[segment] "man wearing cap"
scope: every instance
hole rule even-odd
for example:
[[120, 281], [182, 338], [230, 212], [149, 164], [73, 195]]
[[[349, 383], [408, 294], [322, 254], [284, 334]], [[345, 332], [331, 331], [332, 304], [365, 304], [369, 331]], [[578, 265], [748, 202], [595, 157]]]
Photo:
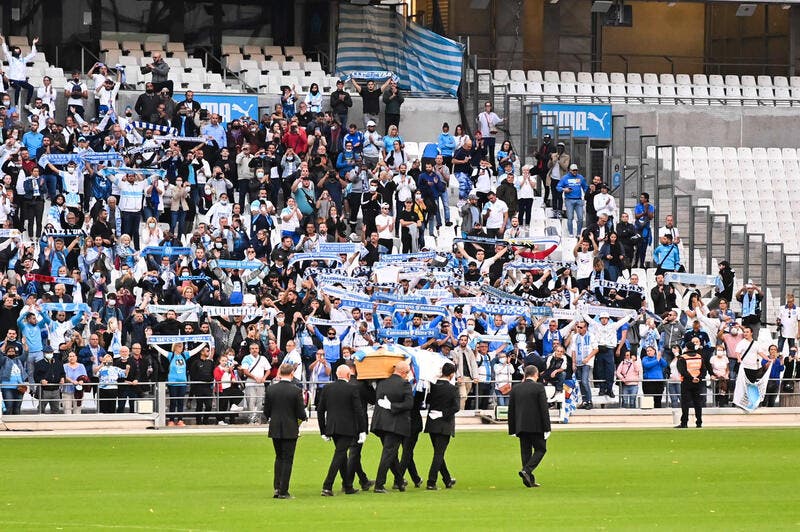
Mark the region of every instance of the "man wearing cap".
[[702, 356], [693, 347], [689, 347], [677, 360], [677, 370], [681, 378], [681, 413], [680, 424], [675, 428], [687, 428], [688, 422], [690, 405], [694, 407], [696, 425], [697, 429], [702, 427], [702, 413], [704, 398], [704, 391], [707, 368]]
[[590, 316], [583, 314], [582, 319], [589, 324], [589, 331], [597, 345], [597, 353], [595, 357], [598, 376], [600, 380], [599, 387], [599, 395], [614, 398], [613, 386], [616, 368], [614, 354], [618, 344], [617, 335], [618, 330], [636, 316], [636, 314], [630, 314], [615, 321], [611, 321], [608, 311], [601, 311], [598, 317], [599, 321], [593, 320]]
[[49, 345], [45, 345], [43, 349], [43, 358], [34, 364], [34, 382], [40, 386], [38, 397], [39, 399], [39, 406], [38, 411], [43, 414], [49, 404], [51, 414], [60, 414], [60, 386], [64, 384], [65, 380], [65, 374], [64, 365], [61, 361], [54, 358], [53, 348]]
[[[560, 179], [556, 187], [557, 191], [563, 194], [567, 213], [567, 226], [570, 237], [581, 234], [583, 228], [584, 214], [584, 203], [583, 196], [588, 190], [588, 184], [583, 176], [578, 173], [578, 166], [572, 163], [569, 168], [569, 173]], [[573, 221], [577, 216], [577, 229], [573, 230]]]
[[373, 120], [368, 120], [366, 124], [367, 131], [363, 134], [363, 146], [362, 153], [365, 165], [369, 168], [375, 168], [380, 158], [381, 152], [384, 146], [383, 137], [376, 130], [376, 122]]
[[460, 208], [461, 224], [460, 228], [462, 237], [466, 238], [467, 234], [478, 224], [480, 224], [480, 210], [478, 206], [478, 195], [474, 192], [469, 192], [468, 201], [463, 204]]

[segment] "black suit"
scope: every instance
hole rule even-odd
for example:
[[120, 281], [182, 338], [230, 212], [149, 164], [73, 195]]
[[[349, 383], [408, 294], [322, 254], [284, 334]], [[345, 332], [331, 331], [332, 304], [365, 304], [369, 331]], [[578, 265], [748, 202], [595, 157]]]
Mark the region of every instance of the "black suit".
[[321, 435], [332, 437], [335, 445], [335, 451], [326, 477], [323, 483], [323, 490], [331, 490], [337, 473], [340, 473], [345, 490], [352, 489], [353, 485], [354, 472], [347, 467], [347, 451], [358, 434], [366, 431], [366, 424], [361, 411], [362, 406], [357, 389], [344, 380], [338, 380], [323, 387], [317, 410], [318, 421]]
[[510, 393], [508, 409], [508, 428], [509, 434], [515, 435], [519, 438], [523, 470], [532, 473], [541, 461], [547, 451], [544, 433], [551, 431], [547, 398], [544, 386], [537, 382], [526, 379], [521, 383], [513, 387]]
[[299, 433], [299, 423], [307, 419], [301, 389], [289, 381], [282, 380], [269, 386], [266, 391], [264, 405], [264, 415], [269, 423], [268, 437], [272, 438], [276, 455], [274, 466], [274, 489], [276, 494], [288, 495], [288, 488], [291, 475], [296, 444]]
[[413, 397], [410, 383], [395, 374], [380, 382], [376, 389], [376, 400], [387, 397], [391, 403], [391, 408], [387, 410], [377, 406], [372, 419], [372, 426], [371, 431], [380, 437], [383, 445], [381, 457], [375, 482], [375, 489], [384, 489], [387, 473], [391, 467], [394, 471], [396, 484], [402, 481], [397, 460], [397, 452], [403, 438], [411, 434], [410, 419], [409, 412], [413, 406]]
[[[356, 376], [351, 376], [349, 384], [357, 389], [361, 405], [361, 411], [363, 426], [368, 427], [367, 408], [369, 404], [375, 405], [375, 389], [366, 381], [359, 381]], [[358, 476], [360, 483], [364, 489], [368, 488], [369, 479], [363, 469], [361, 462], [361, 453], [363, 445], [356, 440], [353, 440], [349, 449], [347, 466], [354, 476]]]
[[401, 478], [408, 472], [414, 484], [418, 485], [421, 481], [414, 459], [414, 452], [419, 436], [423, 429], [422, 417], [420, 411], [423, 405], [424, 398], [424, 394], [421, 392], [414, 394], [413, 408], [409, 411], [410, 425], [410, 431], [409, 435], [405, 436], [402, 441], [402, 452], [400, 462], [400, 476]]
[[[429, 397], [429, 413], [424, 431], [430, 435], [433, 449], [433, 457], [428, 476], [427, 483], [430, 487], [436, 484], [437, 477], [440, 472], [445, 485], [449, 485], [452, 479], [445, 461], [445, 454], [450, 438], [455, 435], [455, 413], [459, 411], [460, 398], [457, 388], [447, 380], [441, 379], [432, 385]], [[430, 417], [430, 411], [439, 411], [443, 415], [435, 420]]]

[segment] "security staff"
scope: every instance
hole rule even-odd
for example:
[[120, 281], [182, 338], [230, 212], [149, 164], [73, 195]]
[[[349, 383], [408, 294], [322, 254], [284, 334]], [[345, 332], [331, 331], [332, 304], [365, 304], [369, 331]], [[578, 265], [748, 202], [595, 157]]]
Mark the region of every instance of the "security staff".
[[362, 406], [357, 389], [349, 384], [350, 369], [345, 365], [338, 367], [336, 372], [337, 380], [323, 388], [317, 409], [317, 413], [320, 433], [325, 441], [334, 440], [335, 450], [329, 468], [328, 473], [323, 483], [321, 496], [333, 496], [332, 487], [337, 474], [341, 475], [343, 487], [345, 494], [354, 494], [359, 491], [353, 488], [354, 472], [347, 468], [347, 452], [354, 439], [362, 444], [366, 439], [366, 427], [361, 410]]
[[445, 461], [445, 453], [451, 437], [455, 436], [455, 413], [459, 411], [459, 391], [450, 381], [456, 370], [455, 365], [448, 362], [443, 365], [440, 379], [431, 386], [429, 397], [429, 410], [425, 428], [425, 432], [429, 434], [433, 449], [433, 459], [429, 470], [426, 489], [431, 490], [436, 490], [437, 478], [440, 472], [446, 488], [452, 488], [457, 480], [451, 476]]
[[681, 377], [681, 408], [682, 412], [680, 423], [676, 428], [687, 428], [688, 424], [689, 412], [690, 403], [694, 405], [696, 424], [697, 429], [702, 427], [702, 414], [704, 395], [704, 382], [707, 371], [706, 365], [701, 354], [697, 352], [694, 347], [690, 347], [678, 358], [677, 365], [677, 369]]
[[[368, 427], [367, 406], [375, 404], [375, 389], [370, 385], [368, 381], [357, 379], [356, 367], [352, 360], [348, 360], [346, 364], [351, 371], [349, 384], [357, 389], [362, 408], [361, 409], [362, 422], [364, 427]], [[370, 480], [363, 469], [361, 461], [361, 455], [363, 444], [358, 441], [358, 439], [354, 439], [352, 442], [348, 451], [348, 462], [347, 466], [354, 476], [353, 478], [358, 477], [362, 490], [367, 491], [374, 485], [374, 481]]]
[[264, 406], [264, 415], [269, 425], [268, 436], [272, 439], [275, 451], [274, 474], [274, 499], [288, 499], [292, 498], [288, 491], [296, 445], [299, 434], [299, 424], [307, 419], [303, 401], [303, 395], [301, 389], [292, 382], [292, 375], [295, 369], [292, 364], [281, 364], [278, 371], [279, 382], [271, 385], [266, 390]]
[[403, 481], [397, 456], [398, 449], [403, 439], [411, 434], [410, 419], [409, 413], [414, 403], [411, 386], [407, 379], [410, 368], [408, 362], [402, 361], [396, 364], [393, 374], [379, 383], [376, 389], [376, 407], [373, 414], [371, 431], [381, 438], [383, 448], [375, 481], [374, 493], [386, 493], [385, 484], [388, 471], [391, 468], [395, 476], [395, 485], [403, 486]]
[[524, 373], [524, 380], [519, 384], [513, 387], [510, 393], [508, 409], [508, 432], [512, 435], [516, 435], [519, 439], [522, 462], [522, 469], [518, 473], [526, 487], [540, 487], [533, 473], [547, 452], [546, 441], [550, 435], [551, 427], [549, 415], [547, 398], [544, 386], [537, 382], [539, 372], [537, 366], [526, 366]]

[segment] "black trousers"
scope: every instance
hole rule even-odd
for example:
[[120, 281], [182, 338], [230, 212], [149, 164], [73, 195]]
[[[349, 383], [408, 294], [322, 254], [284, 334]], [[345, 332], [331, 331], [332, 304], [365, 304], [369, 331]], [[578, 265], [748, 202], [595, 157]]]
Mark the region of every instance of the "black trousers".
[[328, 471], [327, 475], [323, 483], [323, 489], [332, 490], [337, 474], [341, 475], [343, 488], [348, 489], [353, 487], [354, 474], [348, 466], [348, 461], [347, 452], [354, 440], [353, 436], [334, 435], [332, 438], [335, 446], [334, 453]]
[[661, 408], [662, 404], [662, 398], [665, 385], [664, 381], [658, 381], [644, 380], [642, 383], [643, 393], [647, 396], [652, 396], [654, 400], [654, 408]]
[[[193, 384], [190, 388], [190, 397], [193, 397], [195, 401], [195, 412], [210, 412], [213, 408], [212, 393], [212, 383], [206, 384]], [[197, 418], [197, 424], [202, 425], [208, 424], [209, 415], [199, 415]]]
[[289, 484], [292, 471], [293, 463], [297, 440], [295, 439], [284, 439], [274, 438], [273, 445], [275, 450], [274, 473], [274, 479], [273, 486], [274, 490], [282, 494], [288, 493]]
[[543, 433], [520, 433], [518, 436], [520, 445], [522, 468], [529, 473], [532, 473], [540, 463], [547, 451], [546, 446], [546, 441]]
[[681, 406], [682, 412], [680, 424], [686, 426], [688, 423], [690, 405], [694, 405], [696, 424], [698, 427], [702, 425], [702, 414], [704, 395], [703, 396], [704, 386], [702, 382], [696, 383], [683, 381], [681, 384]]
[[400, 469], [397, 456], [400, 445], [403, 440], [403, 436], [393, 433], [384, 433], [381, 437], [383, 447], [375, 481], [375, 488], [384, 488], [388, 471], [391, 469], [395, 476], [396, 482], [401, 480]]
[[402, 453], [400, 463], [400, 473], [399, 478], [402, 479], [407, 471], [415, 484], [420, 482], [421, 478], [418, 472], [414, 459], [414, 450], [418, 440], [419, 432], [412, 432], [412, 434], [403, 438], [402, 445]]
[[445, 434], [437, 434], [429, 433], [433, 449], [433, 456], [428, 475], [427, 484], [432, 485], [436, 484], [438, 474], [441, 473], [442, 480], [448, 485], [452, 478], [447, 467], [445, 459], [445, 453], [450, 441], [450, 436]]
[[98, 413], [115, 413], [116, 409], [116, 402], [118, 395], [118, 389], [98, 389]]
[[348, 462], [347, 464], [348, 470], [353, 475], [353, 479], [358, 475], [359, 481], [362, 485], [366, 484], [369, 479], [362, 466], [361, 459], [361, 455], [363, 444], [359, 444], [355, 438], [351, 443], [348, 453]]

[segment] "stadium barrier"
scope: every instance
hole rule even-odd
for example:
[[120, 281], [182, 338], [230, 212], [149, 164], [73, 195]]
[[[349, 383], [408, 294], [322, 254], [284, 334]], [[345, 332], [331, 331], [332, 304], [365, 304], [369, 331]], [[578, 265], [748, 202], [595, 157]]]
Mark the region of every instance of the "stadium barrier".
[[[217, 423], [222, 420], [257, 423], [263, 422], [262, 410], [265, 386], [259, 384], [235, 383], [244, 387], [235, 391], [220, 394], [214, 382], [187, 382], [183, 383], [159, 382], [134, 385], [118, 382], [116, 393], [98, 388], [97, 383], [87, 385], [79, 412], [72, 412], [78, 415], [138, 415], [155, 419], [155, 426], [166, 426], [170, 419], [192, 420], [196, 425], [202, 417]], [[621, 415], [636, 415], [626, 409], [653, 410], [656, 396], [644, 394], [642, 382], [660, 382], [665, 386], [661, 396], [663, 409], [680, 407], [680, 383], [667, 380], [638, 382], [635, 393], [624, 394], [620, 383], [615, 381], [615, 397], [599, 396], [598, 381], [591, 382], [594, 408], [615, 410]], [[485, 381], [473, 386], [468, 397], [462, 397], [462, 416], [496, 414], [507, 405], [507, 395], [499, 392], [495, 381]], [[41, 384], [27, 384], [28, 389], [21, 400], [20, 414], [30, 416], [63, 415], [73, 398], [60, 394], [56, 397], [50, 395], [40, 396]], [[768, 395], [774, 399], [774, 407], [800, 407], [800, 382], [785, 380], [772, 380]], [[704, 393], [704, 407], [732, 407], [733, 382], [728, 380], [725, 388], [717, 381], [706, 379]], [[317, 392], [325, 384], [308, 381], [296, 381], [303, 391], [309, 417], [315, 417]], [[559, 420], [564, 418], [564, 392], [559, 393], [552, 385], [545, 385], [552, 410], [558, 411]], [[7, 419], [13, 416], [7, 400], [4, 404], [3, 414]], [[198, 393], [197, 386], [211, 387], [211, 394]], [[207, 400], [208, 408], [198, 411], [198, 405]], [[54, 403], [57, 407], [57, 415], [51, 410]]]

